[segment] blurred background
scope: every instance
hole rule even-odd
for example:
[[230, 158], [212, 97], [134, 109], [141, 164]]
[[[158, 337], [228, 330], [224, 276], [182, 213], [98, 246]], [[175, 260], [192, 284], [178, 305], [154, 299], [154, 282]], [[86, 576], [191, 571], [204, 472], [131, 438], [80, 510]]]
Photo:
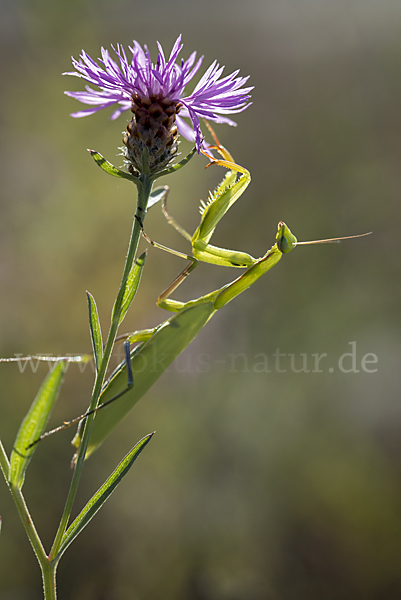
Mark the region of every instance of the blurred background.
[[[158, 432], [110, 501], [63, 557], [58, 574], [60, 600], [354, 600], [399, 599], [401, 595], [401, 489], [400, 316], [401, 4], [395, 0], [257, 0], [185, 1], [1, 0], [1, 88], [0, 355], [90, 352], [85, 289], [95, 296], [104, 330], [118, 288], [134, 210], [135, 190], [128, 182], [111, 178], [97, 168], [85, 149], [95, 148], [115, 164], [128, 114], [113, 122], [107, 110], [85, 119], [73, 119], [68, 115], [82, 106], [62, 92], [84, 88], [78, 79], [60, 77], [83, 48], [95, 59], [102, 45], [140, 41], [156, 56], [158, 39], [168, 54], [178, 34], [183, 33], [184, 59], [194, 50], [205, 55], [202, 72], [217, 58], [227, 74], [239, 68], [255, 87], [252, 107], [237, 117], [238, 127], [217, 126], [219, 139], [252, 174], [252, 184], [218, 228], [212, 243], [261, 255], [273, 244], [278, 220], [284, 220], [301, 241], [373, 231], [373, 236], [336, 245], [301, 247], [286, 257], [262, 280], [220, 312], [86, 465], [75, 511], [79, 510], [138, 439], [154, 429]], [[56, 529], [70, 481], [71, 430], [42, 442], [30, 467], [24, 489], [38, 528], [48, 549]], [[1, 481], [0, 600], [35, 600], [41, 598], [40, 572], [5, 485]], [[20, 423], [48, 370], [47, 365], [20, 373], [16, 364], [1, 365], [0, 437], [9, 452]], [[151, 248], [138, 296], [124, 324], [127, 331], [154, 326], [169, 316], [155, 306], [156, 298], [183, 266], [179, 259]], [[206, 159], [196, 156], [187, 167], [169, 179], [171, 213], [191, 232], [198, 225], [198, 203], [224, 177], [223, 168], [204, 169]], [[81, 414], [87, 407], [94, 373], [71, 365], [51, 425]], [[232, 280], [239, 272], [202, 264], [174, 296], [189, 300]], [[147, 217], [146, 232], [160, 243], [188, 252], [189, 248], [155, 207]], [[186, 155], [191, 145], [183, 140], [180, 149]], [[314, 355], [327, 354], [316, 368]]]

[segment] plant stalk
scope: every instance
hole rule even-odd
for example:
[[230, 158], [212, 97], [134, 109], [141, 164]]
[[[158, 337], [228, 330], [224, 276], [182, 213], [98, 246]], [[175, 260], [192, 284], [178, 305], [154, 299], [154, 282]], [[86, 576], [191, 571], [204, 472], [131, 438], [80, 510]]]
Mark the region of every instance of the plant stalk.
[[9, 488], [12, 495], [25, 530], [38, 560], [40, 564], [47, 560], [46, 554], [27, 507], [21, 491], [17, 488], [9, 485]]
[[35, 554], [41, 568], [45, 600], [56, 600], [56, 590], [55, 577], [58, 561], [50, 562], [45, 552], [44, 548], [34, 525], [33, 521], [26, 504], [21, 490], [17, 487], [11, 486], [8, 480], [9, 461], [3, 445], [0, 440], [0, 465], [10, 491], [17, 509], [24, 528]]
[[6, 453], [3, 445], [0, 439], [0, 466], [6, 481], [8, 484], [9, 468], [10, 466], [8, 457]]
[[54, 562], [47, 562], [43, 565], [41, 564], [43, 584], [44, 596], [44, 600], [57, 600], [56, 583], [56, 572], [58, 564], [58, 560]]
[[[118, 294], [114, 305], [113, 316], [104, 351], [102, 361], [96, 376], [90, 405], [88, 411], [94, 410], [97, 405], [105, 377], [118, 329], [124, 295], [129, 274], [136, 255], [141, 233], [141, 223], [144, 219], [153, 183], [153, 179], [143, 172], [140, 177], [138, 188], [137, 206], [123, 274]], [[50, 560], [55, 560], [59, 551], [63, 536], [67, 528], [77, 490], [82, 472], [93, 421], [95, 415], [91, 414], [86, 420], [79, 449], [77, 455], [76, 464], [71, 482], [69, 491], [60, 523], [49, 557]]]

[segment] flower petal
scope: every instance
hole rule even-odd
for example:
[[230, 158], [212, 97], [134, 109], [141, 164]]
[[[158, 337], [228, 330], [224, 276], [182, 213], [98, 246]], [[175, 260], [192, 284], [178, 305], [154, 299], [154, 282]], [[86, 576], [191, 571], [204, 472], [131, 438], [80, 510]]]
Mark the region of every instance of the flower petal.
[[[249, 77], [238, 77], [239, 70], [222, 77], [224, 68], [214, 61], [205, 72], [190, 95], [184, 96], [185, 87], [193, 78], [202, 64], [203, 56], [196, 60], [196, 52], [192, 52], [187, 60], [176, 61], [183, 47], [180, 34], [175, 41], [167, 61], [162, 46], [157, 41], [158, 55], [156, 66], [152, 64], [148, 48], [133, 40], [133, 46], [128, 47], [133, 57], [129, 63], [123, 46], [119, 44], [112, 48], [116, 56], [116, 61], [106, 48], [101, 47], [101, 58], [96, 62], [83, 49], [78, 61], [72, 57], [72, 63], [75, 71], [63, 73], [81, 78], [100, 89], [86, 87], [86, 91], [66, 92], [66, 94], [85, 104], [94, 106], [93, 108], [72, 113], [74, 117], [86, 116], [113, 105], [117, 105], [111, 118], [115, 119], [131, 107], [135, 97], [145, 99], [157, 96], [182, 103], [181, 117], [176, 116], [177, 127], [181, 135], [193, 141], [195, 139], [199, 152], [202, 138], [199, 119], [204, 118], [217, 122], [235, 125], [234, 121], [222, 115], [243, 112], [250, 104], [249, 100], [252, 87], [244, 87]], [[191, 120], [192, 128], [181, 118], [186, 116]]]

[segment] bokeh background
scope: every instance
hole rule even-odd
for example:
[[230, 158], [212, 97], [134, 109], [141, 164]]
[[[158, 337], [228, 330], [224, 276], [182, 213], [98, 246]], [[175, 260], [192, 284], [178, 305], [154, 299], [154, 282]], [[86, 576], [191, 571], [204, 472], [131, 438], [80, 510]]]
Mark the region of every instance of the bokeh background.
[[[400, 318], [401, 4], [395, 0], [205, 0], [199, 1], [1, 0], [1, 88], [0, 355], [86, 352], [90, 350], [85, 289], [94, 293], [105, 329], [120, 278], [134, 209], [134, 187], [101, 173], [85, 150], [93, 147], [115, 163], [127, 116], [111, 122], [107, 111], [78, 121], [68, 116], [79, 104], [62, 94], [65, 89], [83, 89], [79, 80], [60, 77], [83, 48], [95, 58], [101, 45], [138, 40], [156, 56], [156, 39], [169, 52], [178, 33], [183, 33], [185, 58], [195, 49], [205, 55], [204, 69], [216, 58], [230, 72], [239, 68], [255, 87], [252, 107], [237, 118], [238, 127], [218, 126], [217, 133], [239, 163], [252, 170], [252, 185], [215, 232], [214, 243], [260, 255], [273, 244], [277, 221], [284, 220], [301, 240], [374, 231], [371, 237], [335, 245], [298, 248], [252, 288], [218, 314], [186, 352], [145, 397], [121, 427], [88, 462], [76, 506], [78, 511], [136, 441], [153, 429], [158, 432], [107, 505], [63, 557], [58, 574], [60, 600], [354, 600], [399, 599], [401, 595], [401, 487]], [[30, 467], [24, 489], [40, 533], [49, 548], [70, 482], [71, 432], [66, 431], [41, 444]], [[40, 572], [4, 483], [0, 483], [0, 512], [4, 522], [0, 542], [0, 600], [35, 600], [41, 598]], [[1, 365], [1, 438], [9, 452], [18, 427], [47, 371], [47, 365], [20, 373], [16, 364]], [[198, 224], [198, 204], [224, 175], [221, 168], [204, 169], [206, 159], [196, 156], [184, 170], [163, 182], [171, 186], [170, 211], [191, 232]], [[140, 292], [124, 324], [127, 330], [153, 326], [167, 317], [154, 302], [183, 265], [178, 258], [150, 249]], [[83, 412], [88, 403], [93, 374], [71, 366], [51, 421], [53, 425]], [[203, 264], [175, 295], [187, 300], [220, 286], [239, 273]], [[154, 208], [147, 217], [147, 233], [162, 243], [187, 252], [189, 247]], [[355, 347], [356, 363], [344, 357], [345, 373], [338, 368], [338, 358]], [[378, 362], [364, 371], [361, 361], [366, 354], [375, 354]], [[324, 354], [320, 372], [314, 372], [313, 354]], [[288, 354], [295, 355], [293, 366], [300, 371], [304, 353], [309, 371], [294, 372]], [[278, 371], [273, 354], [282, 353]], [[189, 151], [190, 143], [182, 142], [181, 152]]]

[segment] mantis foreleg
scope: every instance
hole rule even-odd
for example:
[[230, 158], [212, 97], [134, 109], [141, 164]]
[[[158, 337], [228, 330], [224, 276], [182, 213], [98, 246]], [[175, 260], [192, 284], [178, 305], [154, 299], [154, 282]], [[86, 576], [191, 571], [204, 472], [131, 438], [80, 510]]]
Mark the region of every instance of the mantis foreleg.
[[[250, 180], [250, 175], [248, 170], [236, 164], [231, 155], [219, 142], [212, 128], [208, 126], [216, 145], [208, 148], [217, 150], [224, 160], [217, 159], [203, 151], [211, 162], [207, 165], [216, 164], [223, 166], [229, 170], [224, 179], [209, 198], [206, 203], [201, 201], [201, 223], [192, 237], [169, 213], [167, 209], [167, 193], [163, 196], [162, 205], [162, 211], [168, 222], [186, 239], [192, 243], [193, 257], [182, 253], [155, 242], [145, 233], [142, 221], [138, 216], [136, 217], [141, 227], [143, 237], [154, 247], [161, 249], [189, 261], [187, 265], [170, 285], [160, 295], [157, 300], [157, 305], [169, 311], [178, 312], [185, 304], [169, 299], [169, 297], [196, 267], [199, 261], [225, 266], [248, 268], [255, 264], [257, 260], [247, 253], [218, 248], [208, 243], [217, 224], [231, 206], [240, 196], [249, 184]], [[237, 181], [237, 173], [242, 174]]]
[[192, 237], [167, 211], [167, 193], [162, 199], [162, 211], [168, 222], [186, 239], [191, 242], [193, 255], [197, 260], [223, 266], [248, 268], [258, 260], [246, 253], [215, 247], [209, 243], [216, 227], [219, 222], [229, 209], [243, 193], [249, 184], [251, 179], [249, 171], [243, 167], [237, 165], [229, 151], [220, 144], [212, 128], [208, 125], [215, 142], [215, 146], [209, 146], [208, 149], [217, 151], [223, 159], [216, 159], [205, 151], [203, 153], [210, 161], [207, 167], [213, 164], [219, 165], [229, 169], [223, 180], [205, 202], [201, 201], [200, 211], [201, 215], [201, 222]]

